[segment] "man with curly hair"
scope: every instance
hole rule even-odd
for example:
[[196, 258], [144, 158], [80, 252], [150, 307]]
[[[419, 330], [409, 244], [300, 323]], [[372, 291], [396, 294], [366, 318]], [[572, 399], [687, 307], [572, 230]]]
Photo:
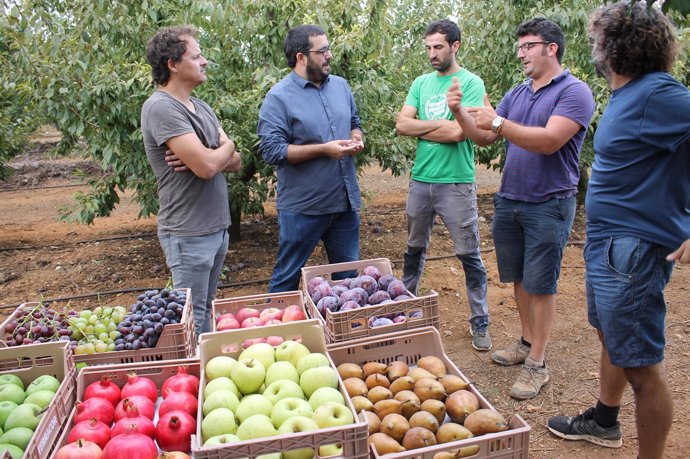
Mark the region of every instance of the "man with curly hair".
[[612, 92], [594, 138], [595, 157], [586, 202], [587, 218], [587, 243], [585, 248], [586, 282], [589, 323], [596, 328], [602, 347], [600, 366], [600, 390], [597, 404], [578, 416], [556, 416], [549, 419], [547, 428], [557, 436], [571, 440], [583, 440], [607, 447], [621, 447], [622, 437], [618, 415], [625, 387], [630, 384], [634, 393], [640, 458], [662, 458], [673, 415], [673, 404], [666, 378], [664, 362], [666, 308], [663, 291], [670, 279], [674, 262], [690, 262], [690, 91], [669, 75], [677, 53], [676, 29], [657, 7], [648, 8], [643, 2], [622, 1], [601, 8], [593, 14], [589, 26], [594, 61], [598, 73], [606, 78]]

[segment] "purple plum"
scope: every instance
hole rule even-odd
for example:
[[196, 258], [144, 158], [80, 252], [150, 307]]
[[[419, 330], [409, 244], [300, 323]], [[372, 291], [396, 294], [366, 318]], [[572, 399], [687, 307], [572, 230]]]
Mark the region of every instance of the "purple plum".
[[393, 318], [393, 322], [397, 324], [398, 323], [402, 323], [406, 321], [406, 318], [403, 312]]
[[362, 306], [364, 306], [368, 304], [369, 295], [368, 294], [365, 290], [359, 287], [355, 287], [350, 290], [350, 292], [354, 292], [356, 296], [356, 301]]
[[391, 319], [383, 317], [379, 317], [381, 318], [376, 318], [371, 324], [372, 327], [377, 327], [384, 326], [393, 325], [394, 323]]
[[383, 301], [391, 299], [389, 294], [385, 291], [381, 290], [379, 290], [370, 295], [368, 300], [369, 304], [374, 305], [381, 304]]
[[392, 274], [387, 274], [382, 276], [378, 279], [379, 289], [383, 290], [387, 290], [390, 283], [398, 279]]
[[391, 298], [396, 299], [400, 296], [408, 293], [406, 288], [403, 282], [399, 280], [395, 280], [390, 283], [387, 289], [387, 293], [389, 294]]
[[326, 296], [320, 299], [317, 304], [317, 310], [320, 312], [322, 316], [326, 316], [326, 311], [327, 309], [333, 312], [337, 312], [340, 305], [340, 301], [338, 297], [330, 295], [332, 296]]
[[411, 299], [411, 298], [409, 295], [405, 294], [401, 295], [400, 295], [394, 298], [394, 301], [401, 301]]
[[339, 285], [341, 285], [347, 288], [347, 289], [351, 288], [351, 286], [352, 278], [346, 278], [341, 281], [340, 281]]
[[409, 315], [410, 318], [419, 318], [423, 317], [423, 314], [421, 310], [414, 310], [416, 311], [412, 311]]
[[339, 297], [340, 295], [349, 289], [349, 288], [342, 285], [342, 284], [338, 284], [331, 287], [331, 289], [333, 294]]
[[322, 283], [326, 283], [327, 281], [322, 277], [317, 276], [309, 280], [307, 284], [307, 291], [310, 296], [312, 296], [315, 289], [318, 285]]
[[324, 297], [332, 295], [332, 290], [330, 286], [327, 282], [324, 282], [319, 284], [315, 287], [313, 292], [311, 296], [313, 301], [317, 303]]
[[353, 300], [349, 300], [342, 304], [341, 309], [340, 307], [339, 311], [345, 311], [360, 308], [361, 306], [358, 302]]
[[366, 267], [365, 267], [363, 271], [362, 272], [363, 275], [371, 276], [373, 278], [377, 281], [379, 280], [381, 276], [381, 272], [380, 271], [376, 266], [371, 265]]
[[376, 280], [371, 276], [366, 275], [362, 275], [354, 279], [351, 285], [353, 289], [358, 287], [364, 289], [368, 295], [371, 295], [378, 290], [378, 284]]

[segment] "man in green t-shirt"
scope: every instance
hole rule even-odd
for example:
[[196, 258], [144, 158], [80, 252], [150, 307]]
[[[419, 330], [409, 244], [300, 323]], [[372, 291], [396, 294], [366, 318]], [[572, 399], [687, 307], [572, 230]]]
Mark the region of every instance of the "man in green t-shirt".
[[427, 54], [435, 71], [415, 78], [396, 122], [396, 131], [400, 135], [417, 137], [416, 157], [412, 171], [406, 210], [408, 225], [407, 249], [404, 258], [403, 281], [410, 292], [416, 293], [424, 266], [435, 215], [440, 215], [453, 240], [456, 254], [463, 266], [471, 315], [469, 322], [473, 348], [484, 351], [491, 349], [492, 344], [488, 330], [489, 320], [486, 272], [479, 250], [479, 236], [474, 161], [474, 144], [461, 130], [446, 102], [446, 94], [454, 76], [462, 83], [464, 106], [483, 106], [486, 96], [483, 80], [456, 63], [456, 55], [461, 43], [461, 33], [455, 22], [446, 19], [432, 22], [426, 29], [425, 38]]

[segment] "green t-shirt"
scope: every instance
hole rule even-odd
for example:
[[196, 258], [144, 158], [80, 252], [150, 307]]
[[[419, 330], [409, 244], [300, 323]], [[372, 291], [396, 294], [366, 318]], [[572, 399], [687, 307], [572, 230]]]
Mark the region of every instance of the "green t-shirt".
[[[412, 179], [429, 183], [473, 183], [475, 179], [474, 154], [474, 143], [468, 138], [464, 141], [456, 143], [441, 143], [429, 141], [419, 138], [417, 144], [415, 162], [412, 171]], [[458, 73], [441, 77], [435, 72], [419, 76], [414, 81], [407, 96], [405, 104], [417, 108], [419, 120], [455, 119], [446, 102], [446, 93], [452, 82], [452, 77], [457, 77], [461, 84], [463, 94], [462, 101], [463, 106], [484, 106], [485, 87], [482, 80], [476, 75], [463, 68]]]

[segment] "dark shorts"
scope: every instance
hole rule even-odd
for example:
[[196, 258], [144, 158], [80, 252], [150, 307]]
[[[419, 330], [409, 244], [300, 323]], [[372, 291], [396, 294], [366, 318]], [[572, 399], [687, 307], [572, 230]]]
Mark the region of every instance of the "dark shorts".
[[492, 228], [500, 280], [505, 283], [514, 282], [521, 282], [525, 292], [532, 294], [557, 294], [557, 283], [560, 273], [562, 256], [574, 219], [576, 202], [575, 197], [563, 198], [555, 198], [539, 203], [511, 200], [494, 195], [495, 211]]
[[669, 250], [635, 237], [618, 236], [586, 243], [584, 255], [586, 268], [586, 285], [588, 308], [588, 319], [590, 324], [602, 332], [610, 360], [613, 365], [625, 368], [650, 366], [660, 362], [664, 359], [666, 306], [662, 292], [670, 280], [673, 264], [664, 260]]

